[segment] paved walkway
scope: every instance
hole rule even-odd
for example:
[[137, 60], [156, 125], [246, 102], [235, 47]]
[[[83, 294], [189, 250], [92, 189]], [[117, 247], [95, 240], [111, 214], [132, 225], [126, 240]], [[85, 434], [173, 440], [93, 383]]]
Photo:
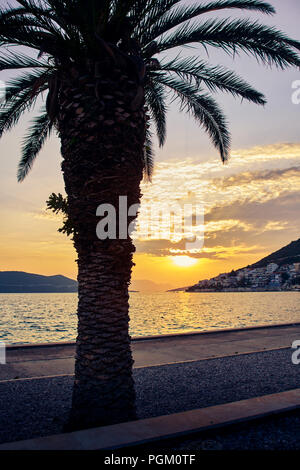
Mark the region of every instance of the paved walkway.
[[[269, 409], [263, 398], [267, 395], [291, 391], [300, 388], [299, 365], [293, 365], [291, 358], [291, 348], [256, 353], [227, 356], [220, 358], [142, 368], [138, 368], [133, 371], [135, 385], [137, 414], [140, 420], [190, 411], [200, 409], [214, 421], [211, 411], [211, 407], [233, 403], [233, 408], [226, 406], [223, 415], [222, 408], [217, 412], [230, 419], [233, 417], [236, 401], [246, 400], [244, 417], [253, 416], [262, 404], [262, 411]], [[8, 442], [61, 433], [63, 425], [67, 419], [71, 404], [73, 383], [74, 379], [72, 375], [27, 379], [0, 381], [0, 442]], [[291, 442], [292, 433], [299, 436], [299, 420], [293, 419], [290, 423], [288, 433], [284, 428], [282, 434], [277, 434], [277, 446], [281, 446], [281, 441]], [[139, 434], [140, 424], [132, 423], [135, 436]], [[294, 406], [300, 406], [299, 393], [296, 392]], [[276, 397], [275, 410], [282, 410], [280, 403]], [[264, 437], [269, 436], [269, 432], [263, 432]], [[247, 402], [254, 398], [254, 404]], [[176, 427], [170, 424], [174, 431]]]
[[[135, 368], [202, 360], [219, 357], [236, 355], [283, 348], [290, 348], [294, 340], [300, 340], [300, 323], [292, 325], [261, 327], [245, 329], [175, 335], [137, 339], [133, 339], [132, 346], [135, 363]], [[56, 343], [56, 344], [28, 346], [15, 346], [7, 348], [7, 364], [0, 366], [0, 381], [23, 378], [64, 375], [65, 374], [73, 374], [74, 368], [74, 357], [75, 347], [73, 343]]]

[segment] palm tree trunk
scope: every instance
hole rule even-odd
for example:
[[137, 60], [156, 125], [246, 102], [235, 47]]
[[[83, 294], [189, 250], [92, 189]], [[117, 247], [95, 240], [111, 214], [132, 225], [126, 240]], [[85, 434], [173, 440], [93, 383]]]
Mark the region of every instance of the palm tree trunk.
[[[100, 240], [96, 234], [96, 226], [100, 219], [95, 215], [99, 204], [110, 204], [116, 208], [117, 236], [119, 224], [119, 196], [128, 196], [128, 207], [141, 201], [140, 184], [143, 172], [143, 150], [145, 138], [146, 121], [143, 96], [139, 98], [141, 87], [135, 77], [126, 72], [114, 68], [102, 67], [107, 72], [99, 74], [99, 64], [91, 64], [88, 70], [71, 70], [70, 75], [61, 78], [62, 84], [59, 100], [59, 130], [63, 160], [62, 167], [68, 201], [68, 219], [74, 230], [74, 245], [77, 252], [79, 293], [78, 314], [78, 333], [76, 347], [75, 378], [71, 411], [68, 429], [77, 429], [120, 422], [135, 419], [135, 394], [132, 373], [133, 361], [130, 346], [128, 306], [128, 287], [130, 282], [134, 247], [131, 238]], [[129, 217], [127, 221], [131, 221], [136, 217]]]

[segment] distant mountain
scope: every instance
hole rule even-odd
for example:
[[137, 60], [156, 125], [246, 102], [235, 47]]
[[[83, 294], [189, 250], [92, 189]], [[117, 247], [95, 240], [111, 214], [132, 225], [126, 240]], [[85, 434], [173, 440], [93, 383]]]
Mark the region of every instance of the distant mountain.
[[251, 266], [251, 267], [256, 268], [264, 267], [271, 263], [275, 263], [280, 266], [287, 264], [300, 263], [300, 239], [297, 240], [292, 242], [284, 247], [262, 259]]
[[165, 291], [171, 288], [171, 285], [167, 284], [159, 284], [149, 280], [132, 280], [130, 287], [135, 290], [137, 290], [143, 292], [156, 292]]
[[177, 292], [186, 291], [186, 288], [187, 290], [189, 286], [185, 287], [183, 287], [171, 289], [167, 290], [167, 292]]
[[[77, 292], [78, 288], [78, 282], [72, 279], [61, 275], [46, 276], [19, 271], [0, 271], [0, 293], [62, 293]], [[150, 281], [143, 280], [141, 281], [133, 281], [132, 289], [128, 292], [139, 292], [139, 290], [152, 291], [166, 290], [170, 285], [164, 285], [161, 286]]]
[[77, 281], [74, 280], [61, 275], [47, 276], [28, 273], [20, 271], [0, 271], [0, 293], [60, 293], [77, 292]]

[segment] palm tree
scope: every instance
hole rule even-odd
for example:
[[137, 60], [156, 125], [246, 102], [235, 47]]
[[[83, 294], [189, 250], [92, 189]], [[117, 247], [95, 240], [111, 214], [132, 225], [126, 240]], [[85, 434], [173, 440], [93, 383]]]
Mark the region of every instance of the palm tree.
[[[47, 99], [24, 139], [17, 180], [24, 179], [48, 136], [55, 131], [61, 140], [62, 167], [67, 197], [52, 195], [48, 205], [67, 214], [63, 230], [72, 235], [77, 254], [79, 293], [75, 377], [70, 425], [72, 429], [124, 421], [135, 418], [135, 395], [132, 374], [132, 359], [128, 329], [128, 287], [130, 283], [134, 246], [130, 237], [98, 240], [95, 229], [98, 221], [96, 210], [101, 203], [110, 203], [118, 210], [119, 195], [128, 196], [128, 206], [139, 203], [141, 197], [140, 186], [143, 174], [150, 179], [153, 165], [150, 127], [153, 122], [161, 146], [165, 143], [167, 100], [170, 94], [207, 132], [223, 161], [227, 161], [230, 150], [230, 136], [224, 115], [212, 96], [213, 92], [223, 91], [261, 105], [265, 103], [265, 97], [234, 73], [218, 65], [211, 65], [198, 56], [184, 57], [181, 48], [190, 44], [199, 45], [199, 52], [206, 52], [208, 46], [217, 47], [232, 55], [241, 51], [250, 54], [263, 63], [277, 67], [300, 66], [300, 44], [275, 28], [247, 19], [207, 19], [204, 14], [214, 11], [239, 9], [274, 14], [274, 8], [267, 2], [255, 0], [210, 0], [188, 5], [178, 0], [18, 0], [16, 7], [8, 6], [0, 10], [1, 70], [26, 69], [8, 82], [6, 98], [0, 109], [0, 133], [12, 129], [24, 112], [32, 109], [40, 96], [47, 92]], [[172, 60], [165, 53], [175, 47], [179, 53]]]

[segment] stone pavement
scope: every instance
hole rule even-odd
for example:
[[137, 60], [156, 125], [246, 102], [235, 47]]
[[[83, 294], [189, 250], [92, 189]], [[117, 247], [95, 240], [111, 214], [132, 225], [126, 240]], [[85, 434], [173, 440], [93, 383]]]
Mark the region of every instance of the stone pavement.
[[[300, 323], [285, 325], [214, 331], [142, 338], [135, 338], [131, 341], [135, 363], [135, 368], [202, 360], [211, 358], [236, 355], [274, 349], [289, 348], [295, 340], [300, 340]], [[73, 374], [74, 368], [74, 359], [75, 347], [74, 343], [50, 343], [42, 345], [30, 345], [12, 346], [7, 348], [7, 364], [0, 366], [0, 380], [4, 380]]]

